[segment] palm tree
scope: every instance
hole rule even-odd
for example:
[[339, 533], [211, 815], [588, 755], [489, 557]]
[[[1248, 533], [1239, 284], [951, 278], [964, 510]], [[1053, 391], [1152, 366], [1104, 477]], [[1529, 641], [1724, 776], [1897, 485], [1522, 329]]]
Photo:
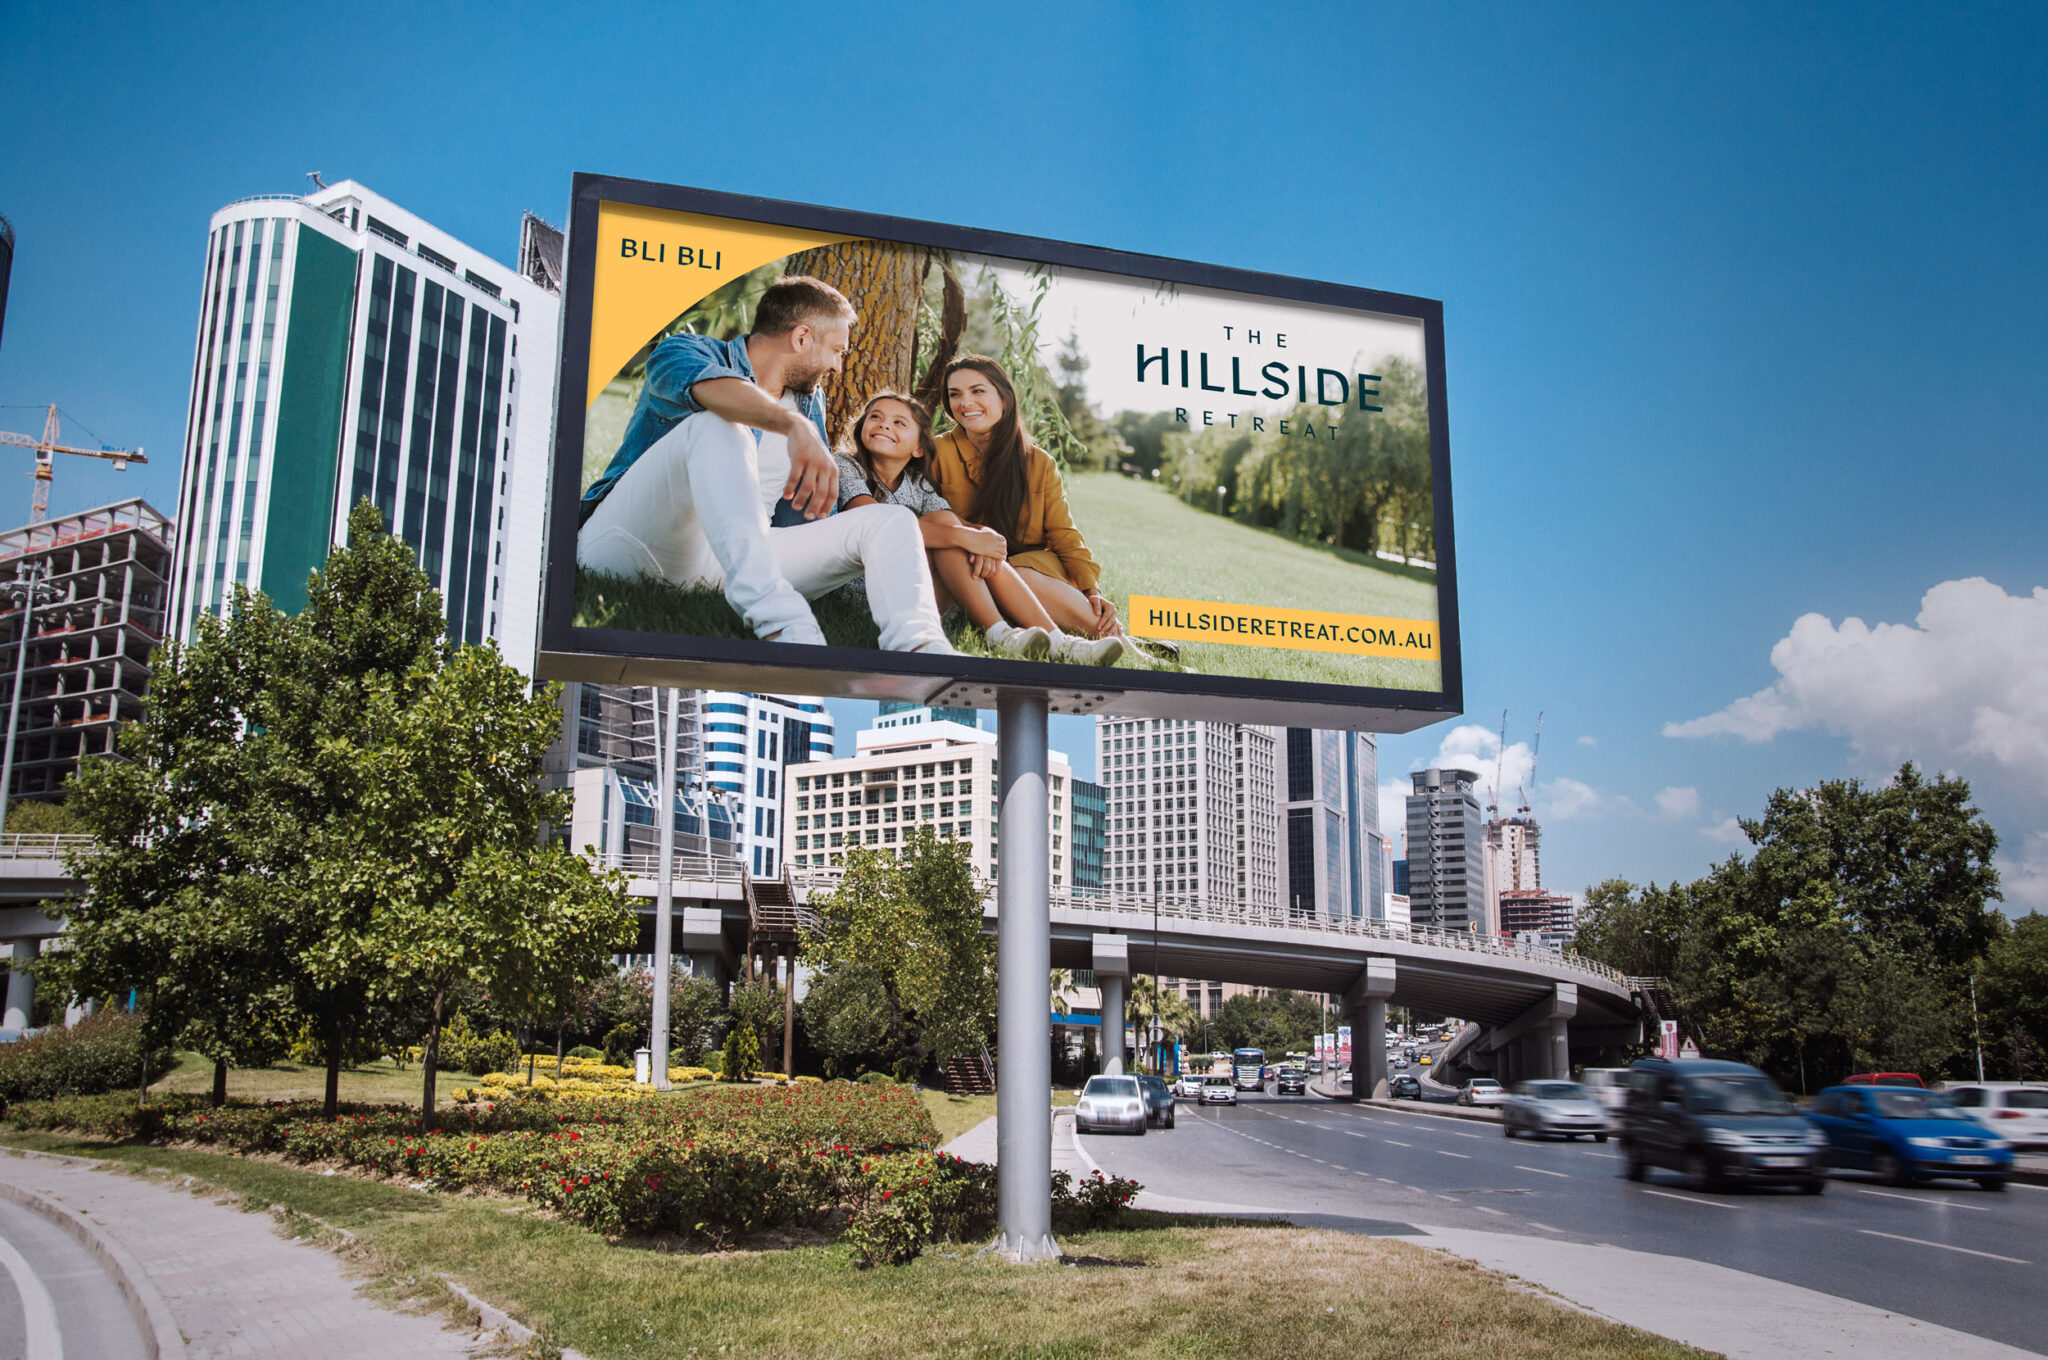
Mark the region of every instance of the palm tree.
[[1140, 977], [1132, 980], [1128, 1005], [1129, 1022], [1135, 1034], [1150, 1034], [1156, 1018], [1158, 1037], [1182, 1039], [1197, 1029], [1202, 1022], [1195, 1008], [1176, 991], [1155, 992], [1157, 979]]

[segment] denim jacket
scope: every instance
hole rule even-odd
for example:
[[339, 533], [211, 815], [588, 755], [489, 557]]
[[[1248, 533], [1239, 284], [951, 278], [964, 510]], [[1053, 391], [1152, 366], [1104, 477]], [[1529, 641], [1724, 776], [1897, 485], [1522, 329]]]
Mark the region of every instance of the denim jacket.
[[[664, 339], [656, 345], [647, 363], [643, 388], [620, 446], [603, 473], [582, 495], [579, 522], [586, 521], [621, 477], [653, 443], [667, 434], [682, 420], [705, 409], [693, 398], [692, 389], [699, 382], [732, 376], [751, 382], [754, 375], [744, 336], [729, 342], [687, 332]], [[814, 424], [827, 443], [823, 394], [816, 389], [796, 399], [798, 407]], [[777, 526], [803, 523], [803, 517], [785, 500], [780, 501], [770, 522]], [[762, 432], [754, 430], [757, 443]]]

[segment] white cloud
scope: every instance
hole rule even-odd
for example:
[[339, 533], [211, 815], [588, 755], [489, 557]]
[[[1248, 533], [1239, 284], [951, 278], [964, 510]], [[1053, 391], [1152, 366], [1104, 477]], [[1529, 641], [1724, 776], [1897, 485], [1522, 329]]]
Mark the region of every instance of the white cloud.
[[[1482, 806], [1501, 802], [1510, 814], [1520, 803], [1522, 790], [1527, 790], [1536, 760], [1528, 744], [1521, 742], [1510, 743], [1503, 752], [1499, 733], [1477, 724], [1463, 724], [1452, 729], [1445, 735], [1435, 756], [1414, 768], [1462, 768], [1478, 774], [1478, 787]], [[1505, 798], [1495, 797], [1496, 772]]]
[[1540, 814], [1556, 820], [1567, 820], [1596, 813], [1603, 807], [1604, 801], [1596, 790], [1583, 782], [1569, 778], [1559, 778], [1546, 785], [1538, 810]]
[[1716, 844], [1732, 846], [1745, 846], [1749, 844], [1748, 838], [1735, 817], [1728, 817], [1711, 825], [1701, 828], [1700, 834], [1704, 839]]
[[1590, 748], [1599, 746], [1598, 738], [1591, 735], [1582, 735], [1575, 740], [1577, 745]]
[[1407, 780], [1381, 781], [1378, 787], [1380, 830], [1391, 846], [1394, 858], [1402, 858], [1405, 852], [1406, 798], [1412, 790], [1412, 782]]
[[2036, 831], [2027, 836], [2020, 854], [2016, 858], [2000, 855], [2001, 885], [2008, 907], [2017, 910], [2048, 911], [2048, 833]]
[[1672, 786], [1661, 790], [1655, 798], [1660, 816], [1671, 819], [1688, 819], [1697, 815], [1700, 808], [1700, 796], [1696, 788], [1688, 786]]
[[1864, 757], [1891, 768], [1909, 757], [1933, 768], [1994, 777], [2036, 797], [2048, 793], [2048, 586], [2017, 597], [1981, 577], [1944, 582], [1927, 591], [1913, 624], [1869, 624], [1852, 616], [1837, 626], [1820, 614], [1803, 615], [1772, 649], [1771, 660], [1780, 677], [1774, 684], [1708, 715], [1664, 727], [1666, 737], [1736, 736], [1747, 742], [1766, 742], [1781, 732], [1814, 729], [1846, 737]]

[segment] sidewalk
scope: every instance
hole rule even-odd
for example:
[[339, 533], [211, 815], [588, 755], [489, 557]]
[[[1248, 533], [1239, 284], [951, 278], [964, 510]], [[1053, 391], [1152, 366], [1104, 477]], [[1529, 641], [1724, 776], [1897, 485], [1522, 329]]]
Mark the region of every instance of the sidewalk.
[[[77, 1211], [121, 1248], [161, 1296], [193, 1360], [461, 1360], [474, 1354], [470, 1335], [445, 1328], [439, 1318], [391, 1312], [360, 1296], [338, 1257], [325, 1248], [280, 1237], [267, 1214], [251, 1213], [157, 1183], [63, 1158], [0, 1154], [0, 1179]], [[499, 1342], [494, 1332], [477, 1345]]]

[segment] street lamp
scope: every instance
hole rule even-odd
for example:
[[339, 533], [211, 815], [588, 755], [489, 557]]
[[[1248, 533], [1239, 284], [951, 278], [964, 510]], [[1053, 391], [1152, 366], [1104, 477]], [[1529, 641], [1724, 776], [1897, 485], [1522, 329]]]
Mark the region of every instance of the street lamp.
[[18, 653], [4, 751], [0, 759], [0, 835], [4, 835], [6, 818], [11, 794], [11, 781], [26, 660], [36, 605], [52, 605], [62, 598], [62, 591], [48, 581], [49, 563], [45, 561], [26, 565], [14, 580], [0, 584], [0, 594], [24, 609], [18, 641]]

